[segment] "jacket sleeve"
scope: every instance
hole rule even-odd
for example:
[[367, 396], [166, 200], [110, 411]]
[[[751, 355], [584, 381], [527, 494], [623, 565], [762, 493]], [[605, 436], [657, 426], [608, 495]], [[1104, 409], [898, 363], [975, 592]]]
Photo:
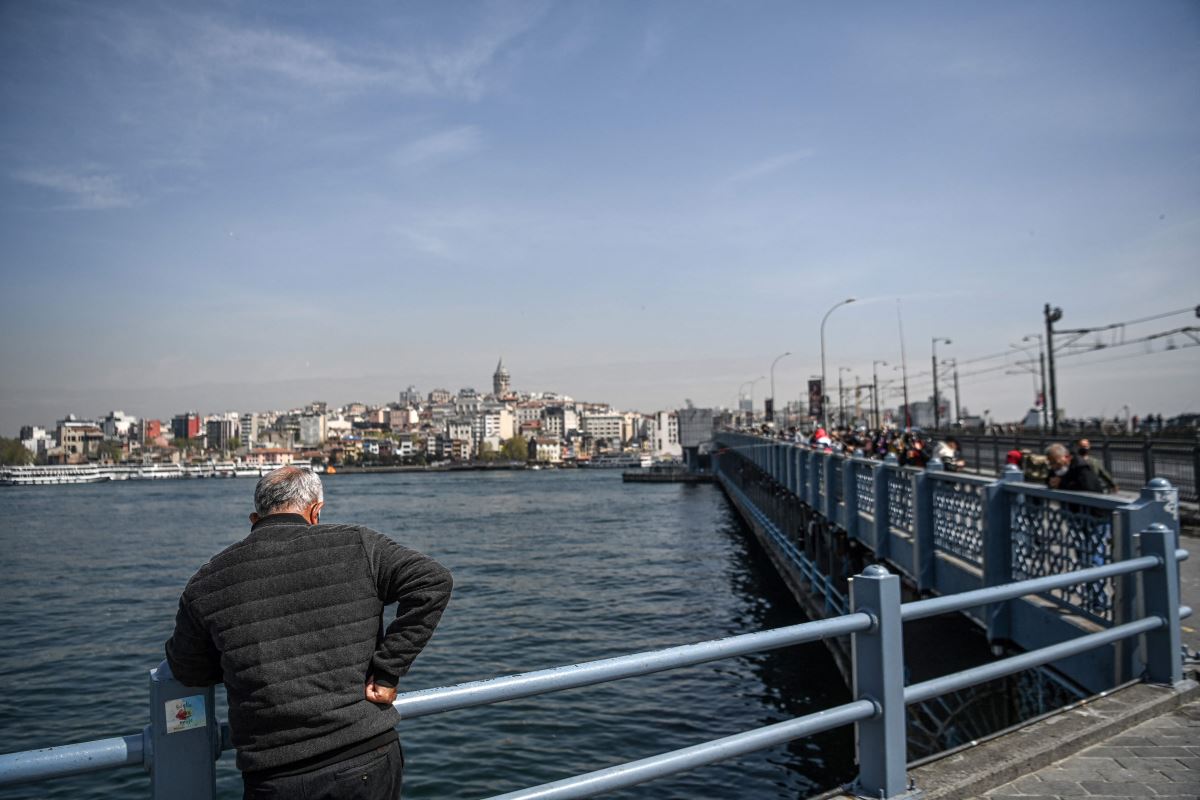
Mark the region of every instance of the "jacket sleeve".
[[395, 687], [400, 677], [405, 675], [432, 635], [450, 598], [453, 581], [448, 570], [432, 558], [398, 544], [375, 531], [363, 531], [364, 549], [377, 589], [379, 599], [386, 604], [398, 603], [396, 617], [387, 627], [373, 657], [371, 671], [377, 684], [387, 687]]
[[223, 679], [220, 661], [220, 654], [207, 631], [195, 618], [187, 601], [186, 591], [181, 597], [174, 632], [165, 645], [166, 658], [176, 680], [188, 686], [207, 686], [220, 683]]

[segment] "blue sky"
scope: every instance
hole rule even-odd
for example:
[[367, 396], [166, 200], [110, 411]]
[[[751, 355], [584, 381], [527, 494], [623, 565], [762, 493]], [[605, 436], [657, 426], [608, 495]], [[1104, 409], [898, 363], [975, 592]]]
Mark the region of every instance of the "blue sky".
[[[1065, 327], [1104, 325], [1200, 304], [1200, 7], [1194, 1], [1137, 3], [827, 3], [765, 2], [369, 3], [0, 3], [0, 294], [7, 300], [0, 324], [0, 431], [118, 408], [141, 415], [393, 399], [405, 385], [484, 388], [501, 353], [519, 390], [557, 390], [647, 411], [683, 403], [732, 405], [740, 383], [765, 374], [777, 354], [776, 395], [795, 399], [819, 367], [819, 318], [841, 297], [861, 298], [829, 318], [828, 372], [869, 377], [873, 359], [899, 363], [895, 300], [901, 299], [914, 397], [927, 393], [931, 336], [955, 340], [939, 352], [965, 360], [1002, 351], [1040, 327], [1043, 302], [1063, 306]], [[1070, 414], [1200, 411], [1200, 349], [1165, 339], [1062, 360], [1059, 403]], [[994, 360], [977, 364], [998, 370], [962, 379], [964, 405], [1014, 419], [1032, 402], [1032, 380]], [[1125, 329], [1128, 337], [1200, 323], [1183, 314]]]

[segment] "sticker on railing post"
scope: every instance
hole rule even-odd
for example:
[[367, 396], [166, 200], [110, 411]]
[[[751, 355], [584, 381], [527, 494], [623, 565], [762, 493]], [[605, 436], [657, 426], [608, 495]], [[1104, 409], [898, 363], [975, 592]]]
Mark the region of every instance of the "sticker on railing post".
[[206, 711], [204, 694], [165, 701], [166, 730], [168, 734], [184, 731], [196, 728], [203, 728], [206, 724]]

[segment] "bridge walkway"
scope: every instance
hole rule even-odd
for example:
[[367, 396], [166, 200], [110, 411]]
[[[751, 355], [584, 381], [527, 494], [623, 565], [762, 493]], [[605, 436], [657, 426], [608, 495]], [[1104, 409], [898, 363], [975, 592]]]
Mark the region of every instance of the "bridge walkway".
[[979, 796], [991, 800], [1047, 800], [1099, 796], [1113, 800], [1117, 798], [1184, 798], [1192, 800], [1200, 796], [1200, 702], [1194, 702], [1136, 726], [1110, 739]]
[[[1071, 798], [1097, 796], [1108, 798], [1200, 798], [1200, 704], [1192, 702], [1123, 731], [1077, 753], [978, 796], [991, 800]], [[1200, 558], [1180, 563], [1181, 600], [1188, 604], [1200, 604]], [[1185, 623], [1182, 627], [1182, 641], [1192, 654], [1200, 650], [1200, 629]], [[1196, 547], [1200, 540], [1184, 536], [1183, 547]]]

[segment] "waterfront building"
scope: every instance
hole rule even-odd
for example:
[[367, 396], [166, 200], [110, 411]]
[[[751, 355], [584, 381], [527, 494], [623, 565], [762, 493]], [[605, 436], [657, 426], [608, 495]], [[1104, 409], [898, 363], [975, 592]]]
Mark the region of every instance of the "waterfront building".
[[175, 415], [172, 420], [171, 427], [173, 437], [177, 439], [190, 439], [199, 437], [201, 429], [201, 420], [200, 415], [196, 412], [192, 411]]
[[679, 433], [679, 418], [677, 412], [671, 411], [660, 411], [653, 417], [653, 426], [652, 449], [655, 455], [665, 457], [682, 458], [682, 450]]
[[557, 437], [540, 436], [536, 438], [535, 460], [539, 462], [557, 464], [562, 462], [563, 458], [563, 448], [561, 443]]
[[572, 405], [548, 405], [543, 408], [542, 423], [543, 432], [547, 435], [562, 438], [579, 431], [579, 415]]
[[679, 430], [679, 443], [686, 463], [693, 468], [698, 468], [703, 462], [701, 455], [711, 451], [715, 425], [714, 413], [712, 408], [698, 408], [688, 405], [688, 407], [676, 411]]
[[206, 423], [206, 429], [207, 447], [225, 452], [230, 449], [232, 439], [237, 435], [239, 428], [233, 419], [225, 418], [210, 419]]
[[40, 461], [46, 460], [50, 451], [56, 448], [59, 443], [44, 429], [37, 426], [22, 426], [19, 437], [22, 445]]
[[340, 438], [350, 435], [353, 429], [353, 425], [350, 420], [341, 415], [335, 415], [331, 417], [327, 417], [325, 426], [326, 430], [326, 439], [335, 438]]
[[78, 420], [72, 413], [66, 418], [58, 422], [56, 430], [57, 447], [58, 455], [64, 463], [78, 463], [99, 457], [100, 445], [104, 438], [103, 430], [94, 422]]
[[326, 435], [326, 419], [324, 413], [307, 413], [299, 417], [298, 423], [299, 429], [299, 440], [302, 445], [308, 447], [317, 446], [324, 442]]
[[585, 412], [581, 419], [581, 431], [595, 442], [603, 440], [614, 446], [619, 447], [623, 442], [623, 418], [621, 414], [614, 412], [609, 411], [605, 412]]
[[102, 420], [101, 425], [105, 438], [110, 440], [119, 439], [128, 439], [137, 422], [137, 418], [127, 415], [123, 411], [113, 410]]
[[262, 415], [254, 413], [243, 413], [239, 420], [239, 437], [243, 447], [249, 448], [253, 448], [257, 442], [260, 432], [266, 427]]

